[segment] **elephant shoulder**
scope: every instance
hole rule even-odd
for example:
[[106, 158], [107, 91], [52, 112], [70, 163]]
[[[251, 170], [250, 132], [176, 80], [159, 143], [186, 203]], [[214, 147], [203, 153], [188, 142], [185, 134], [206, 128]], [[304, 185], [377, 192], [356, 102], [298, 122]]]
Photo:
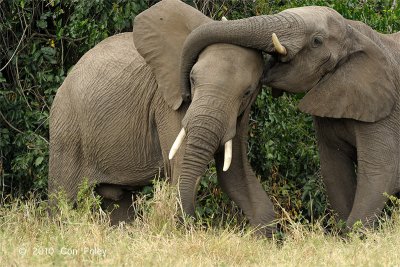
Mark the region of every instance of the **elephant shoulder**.
[[152, 71], [134, 46], [132, 32], [128, 32], [115, 35], [107, 38], [85, 53], [68, 75], [65, 81], [72, 90], [79, 91], [84, 94], [93, 90], [102, 90], [103, 87], [107, 87], [110, 90], [118, 90], [118, 87], [126, 87], [129, 82], [131, 77], [140, 72], [148, 73]]
[[144, 60], [137, 51], [133, 42], [133, 36], [132, 32], [126, 32], [109, 37], [105, 39], [98, 44], [87, 52], [82, 57], [78, 62], [75, 67], [76, 68], [86, 67], [89, 65], [93, 68], [100, 70], [102, 68], [109, 69], [107, 68], [112, 68], [116, 70], [124, 68], [128, 65], [132, 64], [133, 62], [137, 65], [145, 64]]
[[120, 100], [139, 95], [144, 95], [147, 87], [155, 87], [155, 78], [150, 68], [137, 51], [133, 43], [133, 39], [132, 32], [127, 32], [108, 37], [86, 53], [73, 68], [68, 75], [63, 84], [59, 89], [77, 108], [87, 107], [92, 108], [99, 105], [104, 105], [111, 99], [118, 98]]

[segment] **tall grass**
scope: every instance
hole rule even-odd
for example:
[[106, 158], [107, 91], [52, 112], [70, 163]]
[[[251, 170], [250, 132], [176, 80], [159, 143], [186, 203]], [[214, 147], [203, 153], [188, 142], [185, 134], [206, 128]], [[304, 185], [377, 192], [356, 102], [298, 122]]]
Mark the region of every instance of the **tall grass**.
[[100, 210], [98, 199], [90, 194], [78, 208], [72, 209], [66, 202], [60, 201], [59, 212], [49, 216], [47, 203], [33, 198], [24, 201], [16, 200], [0, 208], [0, 261], [2, 266], [28, 266], [45, 265], [68, 266], [114, 265], [145, 266], [304, 266], [397, 266], [400, 259], [400, 220], [398, 210], [393, 210], [391, 219], [382, 223], [380, 229], [373, 231], [364, 231], [362, 236], [352, 232], [349, 237], [343, 238], [335, 234], [325, 234], [323, 228], [317, 223], [310, 225], [303, 225], [287, 220], [285, 238], [281, 240], [260, 238], [253, 235], [251, 230], [241, 224], [225, 222], [219, 225], [207, 226], [201, 222], [178, 222], [179, 207], [174, 190], [164, 183], [156, 183], [152, 200], [140, 197], [133, 203], [137, 217], [132, 223], [110, 227], [108, 215]]

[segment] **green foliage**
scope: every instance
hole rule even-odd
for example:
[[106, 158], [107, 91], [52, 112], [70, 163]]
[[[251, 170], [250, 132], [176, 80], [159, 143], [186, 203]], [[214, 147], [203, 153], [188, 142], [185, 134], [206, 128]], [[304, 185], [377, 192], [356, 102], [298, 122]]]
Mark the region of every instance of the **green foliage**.
[[202, 218], [199, 220], [204, 224], [216, 226], [220, 226], [232, 223], [236, 223], [236, 224], [244, 222], [245, 220], [244, 214], [242, 212], [227, 195], [221, 189], [218, 184], [216, 171], [215, 166], [210, 166], [210, 167], [204, 176], [200, 181], [199, 186], [199, 192], [197, 198], [196, 214], [198, 218]]
[[257, 99], [253, 107], [252, 120], [250, 126], [249, 155], [252, 166], [265, 183], [270, 196], [274, 196], [281, 207], [285, 208], [291, 215], [299, 219], [306, 215], [309, 219], [314, 215], [320, 215], [326, 210], [326, 203], [325, 196], [320, 183], [320, 179], [315, 175], [318, 169], [318, 156], [316, 150], [316, 140], [313, 132], [312, 117], [297, 111], [297, 98], [285, 95], [278, 99], [273, 98], [268, 90], [263, 90]]
[[78, 191], [77, 197], [77, 201], [76, 206], [77, 206], [77, 210], [82, 212], [85, 213], [89, 213], [92, 211], [96, 210], [100, 210], [101, 206], [101, 198], [99, 195], [95, 194], [95, 185], [93, 185], [89, 184], [88, 180], [86, 177], [81, 184]]
[[[64, 0], [2, 0], [0, 7], [0, 192], [3, 196], [8, 194], [23, 195], [30, 191], [38, 191], [44, 193], [47, 185], [48, 147], [48, 115], [55, 93], [70, 69], [84, 53], [105, 38], [117, 33], [131, 30], [132, 19], [140, 12], [157, 1], [141, 0]], [[249, 156], [252, 165], [271, 196], [293, 217], [298, 220], [317, 218], [325, 213], [327, 207], [325, 197], [318, 174], [318, 158], [311, 117], [299, 112], [296, 107], [301, 96], [286, 96], [276, 99], [272, 98], [268, 89], [264, 89], [254, 105], [250, 129]], [[383, 0], [368, 1], [352, 0], [339, 1], [327, 0], [260, 0], [256, 1], [236, 0], [219, 0], [209, 1], [187, 0], [187, 2], [215, 19], [227, 16], [229, 20], [258, 15], [276, 13], [286, 8], [309, 5], [323, 5], [332, 7], [347, 18], [363, 21], [378, 31], [390, 33], [400, 30], [400, 10], [395, 1]], [[212, 168], [200, 184], [198, 215], [211, 219], [223, 216], [227, 210], [239, 212], [218, 186], [215, 172]]]

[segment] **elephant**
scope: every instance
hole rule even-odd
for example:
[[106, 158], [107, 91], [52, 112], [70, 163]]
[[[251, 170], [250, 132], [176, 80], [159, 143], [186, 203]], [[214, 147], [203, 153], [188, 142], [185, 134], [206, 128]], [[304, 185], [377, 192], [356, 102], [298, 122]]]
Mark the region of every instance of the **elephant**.
[[[180, 87], [180, 56], [185, 39], [196, 27], [213, 21], [194, 8], [177, 0], [163, 0], [138, 15], [134, 20], [133, 32], [122, 33], [105, 39], [85, 54], [73, 68], [57, 92], [51, 109], [50, 124], [49, 193], [64, 191], [69, 199], [75, 202], [79, 185], [85, 177], [102, 198], [103, 205], [107, 207], [118, 205], [111, 213], [111, 222], [115, 223], [132, 219], [129, 208], [132, 203], [132, 192], [142, 186], [150, 184], [159, 173], [177, 187], [184, 213], [195, 216], [195, 198], [198, 182], [210, 162], [215, 159], [218, 181], [223, 190], [244, 212], [252, 226], [259, 226], [266, 235], [270, 235], [275, 227], [271, 225], [275, 217], [273, 205], [250, 167], [247, 157], [248, 120], [251, 106], [259, 92], [264, 65], [261, 51], [228, 44], [213, 44], [206, 48], [199, 56], [192, 68], [192, 85], [185, 94], [190, 96], [184, 99]], [[179, 132], [180, 138], [174, 143]]]
[[199, 52], [204, 48], [215, 43], [228, 43], [261, 50], [267, 54], [262, 82], [272, 88], [273, 92], [278, 94], [283, 91], [304, 94], [298, 106], [301, 111], [312, 115], [317, 138], [321, 172], [330, 205], [340, 219], [346, 223], [346, 231], [357, 222], [361, 222], [367, 227], [374, 227], [378, 217], [387, 201], [385, 194], [396, 194], [400, 189], [399, 159], [400, 155], [400, 104], [399, 100], [400, 74], [400, 33], [386, 34], [379, 33], [364, 23], [346, 19], [330, 7], [309, 6], [287, 9], [277, 14], [256, 16], [238, 20], [215, 22], [200, 26], [194, 30], [186, 40], [183, 48], [181, 68], [181, 86], [184, 93], [188, 87], [188, 81], [191, 76], [190, 69]]

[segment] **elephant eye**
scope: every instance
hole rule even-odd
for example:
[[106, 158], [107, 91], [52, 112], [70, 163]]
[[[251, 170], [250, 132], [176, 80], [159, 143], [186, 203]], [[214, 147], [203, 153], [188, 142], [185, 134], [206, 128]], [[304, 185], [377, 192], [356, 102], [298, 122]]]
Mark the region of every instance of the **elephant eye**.
[[312, 47], [316, 48], [317, 47], [321, 46], [323, 43], [323, 38], [320, 36], [314, 36], [312, 40]]

